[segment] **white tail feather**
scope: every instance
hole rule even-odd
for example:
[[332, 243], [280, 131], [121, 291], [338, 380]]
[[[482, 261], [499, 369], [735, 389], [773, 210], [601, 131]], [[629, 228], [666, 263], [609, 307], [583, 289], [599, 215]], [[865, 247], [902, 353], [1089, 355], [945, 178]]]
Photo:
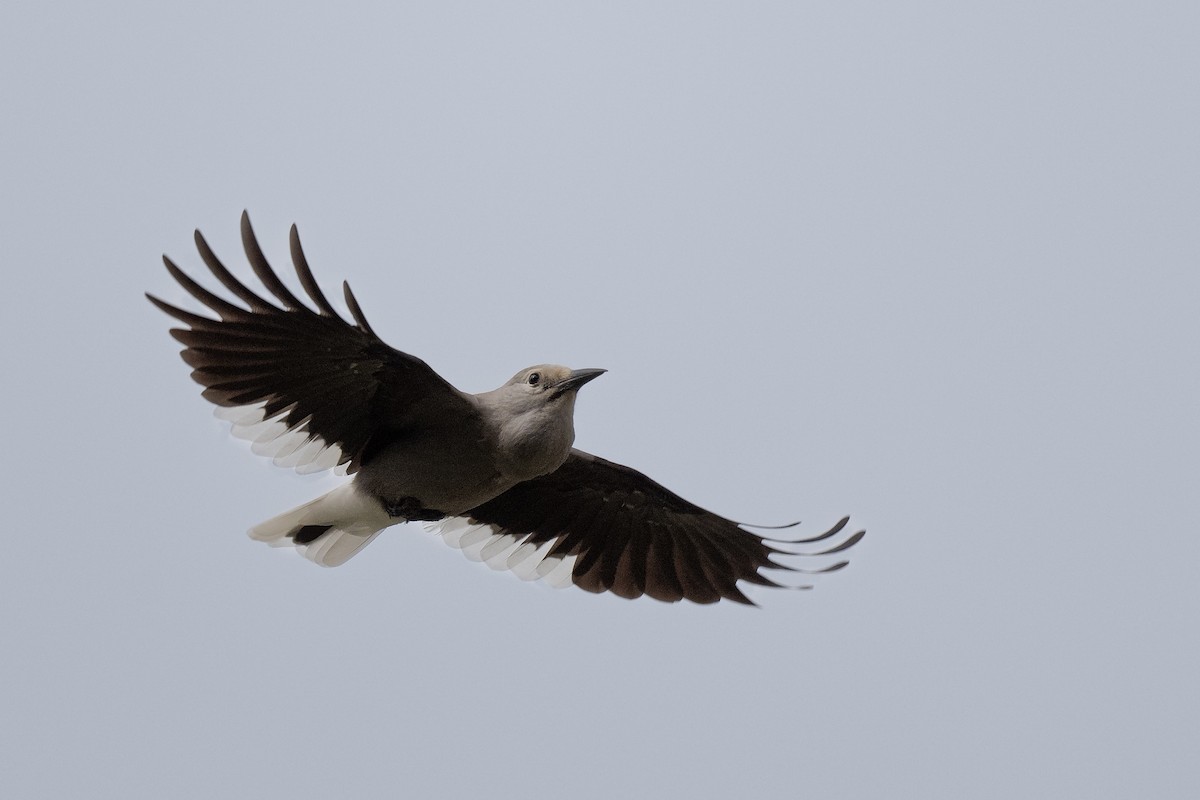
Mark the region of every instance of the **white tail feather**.
[[[404, 520], [388, 516], [378, 501], [359, 492], [353, 483], [349, 483], [302, 505], [261, 523], [249, 531], [250, 537], [273, 546], [294, 546], [307, 558], [320, 565], [330, 567], [342, 564], [373, 540], [383, 528]], [[329, 530], [308, 544], [295, 545], [290, 537], [297, 529], [309, 525], [331, 526]]]

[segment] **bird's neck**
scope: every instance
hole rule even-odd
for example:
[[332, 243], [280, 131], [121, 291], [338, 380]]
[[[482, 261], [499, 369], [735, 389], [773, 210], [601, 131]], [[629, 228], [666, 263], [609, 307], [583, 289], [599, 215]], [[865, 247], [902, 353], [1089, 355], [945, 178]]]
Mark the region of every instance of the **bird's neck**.
[[570, 396], [526, 412], [504, 417], [496, 426], [496, 444], [497, 468], [505, 477], [515, 481], [523, 481], [554, 471], [566, 460], [574, 439], [573, 416], [574, 397]]

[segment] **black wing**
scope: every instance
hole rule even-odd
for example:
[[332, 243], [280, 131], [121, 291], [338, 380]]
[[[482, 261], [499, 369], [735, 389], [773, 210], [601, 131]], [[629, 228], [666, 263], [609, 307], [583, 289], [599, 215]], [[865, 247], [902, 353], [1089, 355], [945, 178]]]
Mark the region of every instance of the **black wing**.
[[317, 469], [347, 464], [348, 471], [356, 471], [383, 443], [412, 426], [470, 425], [479, 423], [474, 404], [421, 360], [387, 346], [371, 329], [348, 285], [343, 283], [346, 303], [356, 324], [350, 325], [336, 313], [314, 279], [303, 252], [295, 225], [290, 232], [291, 255], [299, 282], [317, 310], [310, 309], [287, 288], [271, 268], [256, 241], [247, 213], [240, 218], [243, 247], [255, 274], [281, 306], [263, 298], [235, 278], [217, 258], [198, 230], [195, 243], [205, 264], [221, 284], [245, 304], [245, 308], [209, 292], [164, 256], [166, 269], [181, 286], [218, 316], [218, 320], [185, 311], [147, 293], [148, 300], [189, 327], [169, 331], [185, 347], [180, 356], [193, 368], [192, 377], [204, 387], [203, 396], [223, 409], [221, 416], [235, 422], [235, 433], [257, 439], [256, 451], [275, 456], [277, 463], [300, 467], [315, 464]]
[[738, 580], [768, 586], [782, 586], [759, 573], [762, 569], [807, 572], [831, 572], [846, 566], [845, 560], [815, 571], [797, 569], [774, 561], [772, 555], [827, 555], [847, 550], [864, 536], [863, 530], [818, 553], [798, 554], [772, 546], [769, 542], [800, 544], [830, 539], [844, 530], [848, 517], [820, 536], [793, 541], [769, 539], [686, 501], [635, 470], [574, 449], [565, 464], [553, 473], [519, 484], [494, 499], [475, 508], [466, 514], [469, 525], [466, 542], [451, 541], [458, 546], [476, 545], [475, 557], [496, 568], [523, 569], [528, 578], [546, 577], [551, 569], [531, 569], [531, 557], [545, 565], [570, 568], [569, 582], [591, 592], [610, 591], [628, 599], [647, 595], [669, 603], [683, 599], [709, 604], [723, 598], [743, 603], [751, 602], [737, 587]]

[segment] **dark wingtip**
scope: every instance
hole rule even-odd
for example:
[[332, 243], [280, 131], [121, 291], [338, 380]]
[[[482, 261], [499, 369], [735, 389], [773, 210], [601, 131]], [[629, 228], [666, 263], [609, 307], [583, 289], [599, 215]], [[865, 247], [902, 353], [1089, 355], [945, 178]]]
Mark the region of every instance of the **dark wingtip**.
[[742, 522], [736, 523], [740, 526], [764, 530], [782, 530], [796, 527], [802, 523], [798, 520], [793, 522], [779, 525], [764, 525]]
[[247, 210], [243, 210], [240, 219], [240, 233], [243, 240], [244, 248], [249, 246], [246, 242], [251, 241], [257, 244], [257, 239], [254, 232], [249, 215]]
[[[203, 325], [212, 321], [177, 307], [164, 301], [148, 292], [144, 295], [152, 304], [165, 313], [191, 326]], [[175, 338], [179, 339], [175, 332], [179, 329], [172, 329], [171, 332]]]
[[320, 314], [335, 319], [342, 319], [332, 307], [317, 283], [305, 256], [299, 235], [297, 225], [293, 223], [290, 228], [289, 235], [289, 246], [294, 268], [303, 288], [310, 298], [316, 305]]
[[835, 535], [839, 532], [848, 524], [849, 516], [845, 516], [841, 520], [828, 530], [821, 534], [812, 537], [797, 539], [790, 539], [763, 537], [762, 538], [767, 541], [789, 544], [804, 544], [818, 542], [829, 538]]
[[212, 270], [211, 263], [214, 261], [219, 262], [200, 229], [198, 228], [194, 230], [193, 236], [194, 244], [205, 262]]
[[345, 300], [352, 316], [360, 329], [364, 332], [374, 337], [378, 338], [367, 321], [359, 305], [350, 288], [348, 281], [343, 281], [343, 291]]
[[[815, 575], [826, 574], [838, 571], [848, 566], [849, 562], [844, 560], [826, 567], [813, 569], [796, 567], [782, 563], [775, 558], [768, 556], [771, 569], [778, 569], [808, 575]], [[785, 553], [781, 551], [776, 551], [772, 556], [777, 555], [788, 557], [793, 557], [807, 554], [789, 553]]]
[[859, 542], [865, 536], [866, 530], [860, 530], [840, 544], [811, 555], [827, 555], [845, 551]]
[[289, 310], [312, 312], [283, 283], [270, 265], [252, 228], [248, 212], [244, 210], [241, 217], [241, 235], [244, 252], [255, 274], [266, 288]]
[[163, 263], [171, 277], [179, 283], [194, 296], [195, 294], [188, 286], [194, 283], [170, 257], [165, 254], [162, 257]]

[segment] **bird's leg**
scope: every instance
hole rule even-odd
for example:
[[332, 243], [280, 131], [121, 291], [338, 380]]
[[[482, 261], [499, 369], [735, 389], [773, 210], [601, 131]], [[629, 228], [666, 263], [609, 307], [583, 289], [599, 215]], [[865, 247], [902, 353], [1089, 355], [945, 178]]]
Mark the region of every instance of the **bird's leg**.
[[436, 510], [424, 508], [416, 498], [409, 496], [390, 501], [381, 498], [384, 509], [389, 516], [404, 519], [408, 521], [438, 521], [444, 519], [445, 514]]

